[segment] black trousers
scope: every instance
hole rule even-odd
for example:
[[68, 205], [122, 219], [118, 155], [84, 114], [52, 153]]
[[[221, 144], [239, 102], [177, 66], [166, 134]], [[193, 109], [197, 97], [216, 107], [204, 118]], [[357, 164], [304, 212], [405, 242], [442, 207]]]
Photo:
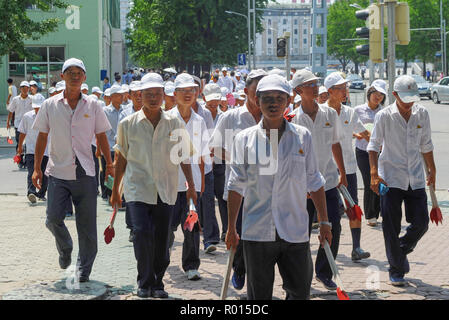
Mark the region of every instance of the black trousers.
[[275, 266], [277, 263], [283, 282], [283, 288], [287, 293], [287, 298], [293, 300], [302, 300], [309, 299], [313, 272], [313, 265], [311, 255], [309, 242], [303, 243], [290, 243], [283, 240], [276, 234], [276, 241], [270, 242], [243, 241], [243, 249], [247, 271], [247, 292], [248, 300], [272, 300], [273, 286], [275, 275]]
[[216, 198], [218, 202], [218, 206], [222, 225], [222, 233], [226, 232], [228, 227], [228, 223], [227, 202], [223, 199], [225, 180], [225, 164], [213, 164], [214, 186], [214, 193]]
[[364, 187], [364, 196], [363, 205], [364, 209], [365, 219], [379, 218], [380, 208], [380, 197], [376, 193], [371, 190], [371, 178], [370, 174], [369, 153], [363, 150], [357, 148], [355, 149], [357, 164], [362, 176]]
[[[105, 176], [106, 168], [106, 161], [103, 155], [101, 158], [103, 171], [100, 172], [100, 180], [101, 192], [102, 198], [107, 198], [111, 196], [112, 192], [112, 191], [105, 186], [105, 180], [108, 178]], [[113, 151], [111, 151], [111, 158], [113, 162], [114, 160], [114, 156], [115, 152]]]
[[45, 174], [46, 167], [48, 162], [48, 158], [47, 156], [43, 156], [41, 164], [41, 170], [43, 174], [42, 185], [42, 187], [38, 192], [32, 182], [32, 177], [34, 170], [34, 154], [26, 154], [25, 157], [25, 163], [28, 171], [27, 180], [27, 195], [32, 194], [36, 195], [39, 199], [40, 198], [44, 197], [47, 191], [48, 183], [48, 178]]
[[134, 246], [134, 251], [137, 262], [137, 269], [138, 273], [137, 282], [139, 288], [150, 290], [158, 290], [164, 288], [163, 277], [170, 261], [168, 247], [169, 243], [170, 225], [172, 206], [163, 203], [159, 197], [156, 205], [152, 205], [140, 202], [127, 202], [127, 209], [132, 217], [135, 237], [133, 242]]
[[[413, 190], [410, 188], [406, 191], [396, 188], [390, 188], [387, 194], [381, 197], [382, 226], [386, 250], [387, 258], [390, 266], [389, 271], [389, 275], [402, 277], [409, 271], [409, 267], [406, 255], [413, 251], [418, 242], [428, 229], [429, 217], [427, 203], [427, 197], [425, 189], [421, 189]], [[411, 224], [407, 227], [405, 235], [398, 237], [401, 231], [402, 207], [403, 202], [405, 206], [405, 213], [406, 221]]]

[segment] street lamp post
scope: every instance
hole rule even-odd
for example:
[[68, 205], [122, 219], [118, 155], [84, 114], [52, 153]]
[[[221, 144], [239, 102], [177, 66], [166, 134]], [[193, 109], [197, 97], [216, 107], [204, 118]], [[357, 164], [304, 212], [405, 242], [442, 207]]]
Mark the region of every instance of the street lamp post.
[[[248, 32], [248, 68], [250, 71], [251, 67], [251, 41], [250, 28], [250, 24], [249, 9], [248, 10], [248, 16], [246, 16], [243, 14], [232, 11], [225, 11], [225, 13], [232, 14], [244, 17], [246, 20], [247, 18]], [[248, 8], [249, 8], [250, 0], [248, 0]]]

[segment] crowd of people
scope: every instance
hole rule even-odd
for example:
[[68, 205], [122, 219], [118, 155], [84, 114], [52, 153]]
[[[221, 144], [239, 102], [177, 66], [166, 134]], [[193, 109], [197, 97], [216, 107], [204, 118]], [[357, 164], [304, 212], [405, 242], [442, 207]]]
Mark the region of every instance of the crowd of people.
[[[16, 132], [18, 166], [28, 168], [27, 195], [30, 202], [47, 201], [46, 226], [55, 237], [60, 267], [66, 269], [71, 265], [72, 239], [63, 221], [74, 209], [79, 240], [79, 282], [88, 282], [97, 253], [97, 196], [109, 202], [113, 208], [125, 210], [126, 222], [137, 263], [137, 296], [142, 297], [167, 298], [163, 280], [178, 226], [182, 229], [182, 268], [188, 280], [199, 280], [201, 237], [204, 252], [210, 255], [221, 241], [234, 252], [232, 286], [239, 291], [246, 285], [248, 299], [272, 299], [274, 268], [278, 265], [287, 299], [309, 299], [313, 273], [327, 290], [337, 290], [323, 246], [327, 240], [335, 259], [339, 249], [342, 217], [347, 209], [338, 189], [344, 185], [357, 205], [357, 168], [363, 177], [363, 209], [368, 226], [377, 226], [380, 212], [389, 268], [390, 282], [401, 287], [409, 267], [407, 258], [426, 231], [429, 222], [425, 186], [436, 182], [429, 114], [420, 104], [416, 82], [409, 76], [399, 76], [394, 85], [395, 102], [385, 107], [386, 82], [378, 79], [368, 86], [366, 103], [352, 108], [346, 105], [349, 97], [348, 80], [338, 71], [321, 80], [307, 68], [295, 71], [289, 81], [282, 70], [253, 70], [246, 74], [221, 68], [201, 78], [187, 73], [130, 72], [115, 75], [113, 85], [105, 77], [103, 90], [86, 86], [87, 71], [82, 60], [71, 58], [64, 63], [60, 81], [48, 90], [48, 99], [38, 92], [33, 82], [21, 81], [18, 96], [8, 96], [8, 129], [13, 126]], [[361, 246], [362, 221], [351, 216], [349, 222], [352, 238], [352, 260], [356, 262], [371, 256]], [[313, 263], [309, 242], [313, 228], [319, 229], [320, 247]], [[192, 201], [200, 218], [191, 230], [184, 228]], [[410, 224], [405, 235], [399, 237], [403, 202]], [[390, 188], [386, 195], [378, 195], [381, 182]], [[423, 169], [422, 158], [429, 167], [427, 181]], [[218, 215], [215, 211], [215, 200], [218, 204]]]

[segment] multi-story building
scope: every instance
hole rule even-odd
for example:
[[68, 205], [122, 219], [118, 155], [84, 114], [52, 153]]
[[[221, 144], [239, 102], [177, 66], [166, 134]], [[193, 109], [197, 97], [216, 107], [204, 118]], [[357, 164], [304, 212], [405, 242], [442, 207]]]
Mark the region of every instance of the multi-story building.
[[133, 1], [131, 0], [120, 0], [120, 26], [123, 32], [124, 31], [129, 27], [127, 16], [127, 15], [130, 11], [132, 7], [133, 3]]
[[35, 21], [51, 18], [58, 18], [60, 22], [57, 31], [42, 37], [38, 40], [25, 40], [26, 50], [33, 54], [30, 58], [23, 59], [13, 52], [8, 55], [1, 57], [0, 70], [0, 79], [4, 79], [0, 84], [0, 114], [6, 114], [7, 83], [5, 79], [12, 78], [16, 87], [24, 80], [37, 80], [42, 92], [45, 96], [48, 89], [54, 82], [60, 81], [60, 74], [64, 61], [69, 58], [74, 57], [84, 60], [87, 70], [87, 83], [89, 87], [100, 86], [104, 75], [113, 76], [115, 72], [122, 72], [125, 66], [124, 51], [124, 40], [123, 33], [120, 27], [120, 0], [69, 0], [67, 9], [55, 9], [48, 12], [43, 12], [30, 5], [27, 15]]

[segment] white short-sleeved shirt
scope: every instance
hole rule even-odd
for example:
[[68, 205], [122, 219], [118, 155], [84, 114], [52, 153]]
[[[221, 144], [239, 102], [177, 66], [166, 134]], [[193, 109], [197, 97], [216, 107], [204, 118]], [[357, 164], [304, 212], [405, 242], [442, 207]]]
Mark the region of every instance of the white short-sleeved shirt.
[[[201, 103], [197, 103], [197, 105], [198, 109], [196, 113], [201, 117], [202, 117], [205, 122], [209, 136], [213, 134], [214, 127], [214, 123], [211, 112]], [[205, 174], [211, 173], [212, 169], [212, 164], [210, 163], [206, 163], [205, 166]], [[192, 110], [195, 112], [193, 109]]]
[[33, 125], [33, 129], [49, 134], [51, 141], [49, 153], [49, 161], [47, 167], [46, 174], [59, 179], [68, 180], [76, 180], [76, 157], [88, 176], [95, 176], [95, 166], [92, 154], [91, 142], [96, 134], [104, 133], [112, 128], [111, 127], [100, 103], [86, 95], [82, 94], [75, 110], [72, 110], [64, 96], [64, 91], [59, 94], [45, 100], [40, 109]]
[[10, 100], [9, 108], [8, 111], [13, 112], [15, 112], [14, 123], [14, 128], [18, 128], [22, 119], [23, 115], [28, 112], [33, 110], [32, 105], [32, 100], [29, 94], [24, 100], [21, 95], [18, 95]]
[[[196, 151], [190, 159], [194, 184], [197, 192], [201, 192], [202, 182], [201, 172], [199, 167], [200, 157], [204, 157], [205, 162], [211, 164], [210, 151], [208, 143], [210, 139], [206, 125], [202, 117], [195, 113], [192, 108], [189, 121], [186, 123], [180, 114], [177, 106], [168, 111], [169, 114], [179, 119], [183, 124], [188, 133], [193, 146]], [[183, 192], [187, 190], [186, 183], [186, 178], [181, 168], [179, 168], [178, 192]]]
[[[241, 131], [250, 127], [257, 125], [257, 123], [253, 116], [248, 110], [245, 103], [245, 105], [239, 108], [227, 111], [222, 113], [217, 123], [209, 144], [211, 148], [220, 148], [225, 150], [230, 155], [232, 151], [232, 146], [236, 135]], [[230, 172], [229, 164], [226, 164], [225, 171], [225, 183], [223, 199], [227, 200], [228, 193], [227, 184]], [[216, 162], [217, 163], [225, 163], [223, 162]]]
[[341, 142], [343, 138], [340, 122], [337, 112], [333, 109], [324, 105], [320, 105], [314, 122], [306, 113], [303, 112], [302, 105], [293, 111], [294, 116], [291, 122], [306, 127], [312, 134], [313, 143], [316, 156], [319, 166], [319, 170], [326, 180], [325, 189], [327, 191], [338, 186], [339, 180], [338, 170], [335, 162], [333, 158], [332, 145]]
[[122, 106], [117, 110], [111, 103], [110, 105], [103, 108], [103, 109], [108, 120], [111, 126], [111, 129], [106, 132], [106, 134], [110, 148], [111, 151], [113, 151], [113, 147], [116, 143], [115, 139], [116, 139], [118, 123], [119, 123], [120, 119], [119, 117], [123, 110]]
[[280, 237], [286, 241], [294, 243], [301, 243], [309, 241], [308, 229], [309, 217], [307, 210], [307, 193], [316, 191], [324, 186], [325, 181], [318, 169], [318, 165], [314, 151], [311, 133], [306, 128], [286, 122], [286, 128], [279, 142], [277, 150], [270, 143], [260, 121], [260, 123], [241, 132], [236, 136], [233, 146], [230, 175], [227, 188], [244, 196], [242, 230], [242, 239], [253, 241], [275, 241], [277, 231]]
[[[354, 111], [358, 114], [359, 118], [364, 125], [367, 124], [372, 124], [374, 123], [374, 119], [377, 113], [382, 110], [383, 106], [379, 105], [376, 109], [372, 110], [368, 105], [367, 103], [361, 105], [354, 108]], [[364, 139], [356, 139], [355, 146], [359, 149], [365, 151], [368, 145], [368, 141]]]
[[[36, 112], [33, 110], [28, 112], [23, 115], [22, 120], [19, 126], [18, 131], [26, 135], [25, 139], [26, 149], [26, 154], [35, 154], [35, 149], [36, 143], [39, 131], [32, 129], [32, 126], [36, 118]], [[43, 155], [48, 156], [48, 147], [50, 139], [48, 139], [47, 145]]]
[[357, 171], [357, 163], [354, 150], [353, 143], [353, 133], [360, 133], [366, 131], [366, 130], [359, 118], [357, 113], [355, 113], [354, 109], [349, 107], [345, 105], [342, 105], [339, 117], [343, 135], [343, 138], [340, 143], [341, 145], [346, 174], [355, 174]]
[[[127, 160], [127, 164], [123, 182], [125, 200], [130, 201], [136, 201], [154, 205], [157, 204], [157, 195], [166, 204], [172, 205], [176, 203], [178, 191], [178, 180], [180, 163], [190, 157], [194, 151], [188, 134], [182, 122], [176, 117], [162, 110], [161, 118], [155, 130], [152, 124], [146, 117], [142, 109], [120, 121], [118, 126], [117, 143], [113, 148]], [[179, 154], [177, 151], [188, 150]]]
[[433, 145], [431, 137], [431, 131], [430, 120], [428, 112], [424, 107], [418, 104], [414, 104], [412, 108], [412, 112], [408, 123], [401, 115], [395, 102], [378, 113], [375, 118], [374, 127], [367, 149], [369, 151], [381, 152], [379, 157], [378, 172], [379, 176], [385, 180], [389, 187], [408, 190], [409, 185], [413, 190], [425, 188], [426, 184], [425, 176], [423, 168], [423, 160], [422, 153], [427, 153], [433, 151]]

